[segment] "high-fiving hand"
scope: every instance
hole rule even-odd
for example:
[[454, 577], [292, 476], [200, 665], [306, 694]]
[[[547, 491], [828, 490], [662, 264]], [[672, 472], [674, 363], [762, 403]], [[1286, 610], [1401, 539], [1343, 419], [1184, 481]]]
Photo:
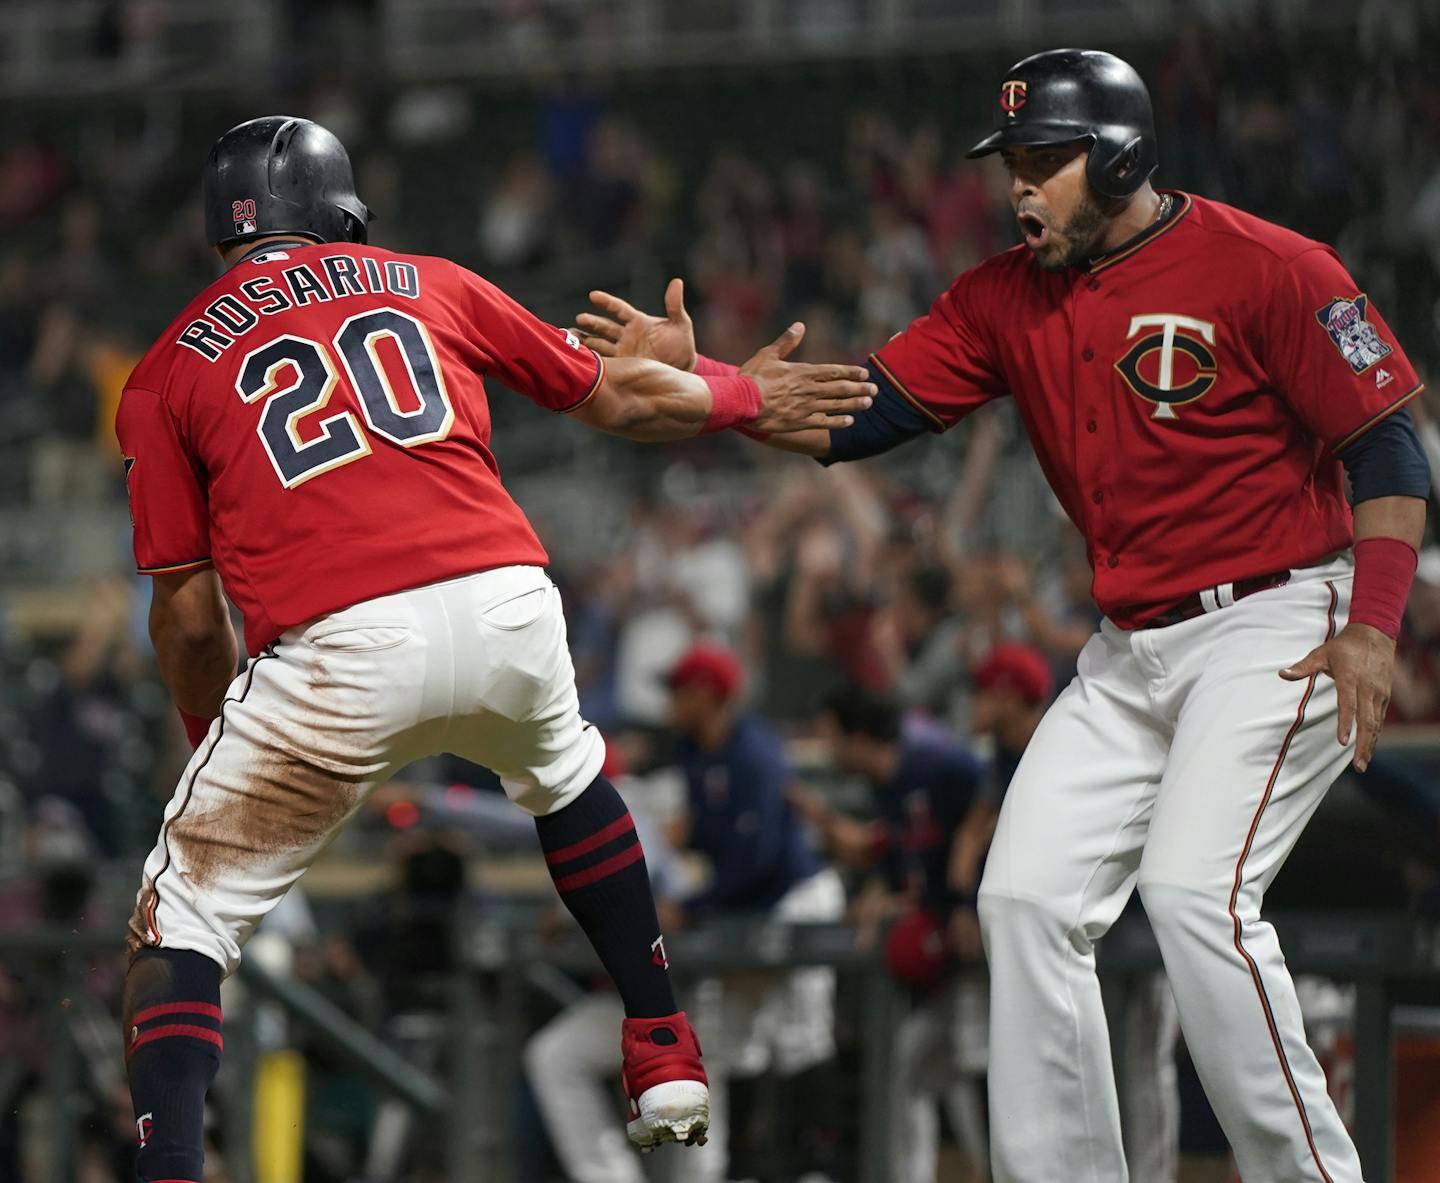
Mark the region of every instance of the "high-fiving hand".
[[[844, 427], [853, 422], [852, 413], [869, 407], [877, 391], [863, 366], [797, 363], [786, 360], [804, 338], [804, 325], [797, 322], [738, 368], [758, 384], [762, 397], [762, 412], [750, 427], [759, 433], [776, 434]], [[585, 345], [606, 357], [637, 357], [658, 361], [679, 369], [694, 370], [697, 355], [693, 324], [684, 304], [683, 280], [672, 278], [665, 292], [666, 316], [660, 317], [644, 312], [616, 295], [600, 290], [590, 292], [590, 302], [607, 314], [581, 313], [575, 319]]]
[[757, 432], [773, 434], [846, 427], [853, 422], [852, 412], [868, 409], [878, 388], [867, 381], [868, 373], [862, 366], [794, 363], [784, 360], [800, 343], [804, 334], [804, 325], [796, 321], [770, 345], [760, 350], [740, 366], [740, 372], [757, 382], [762, 396], [762, 411], [750, 426]]
[[592, 304], [606, 312], [604, 316], [587, 312], [577, 315], [576, 325], [582, 332], [584, 345], [605, 357], [638, 357], [656, 360], [679, 369], [694, 370], [697, 352], [692, 321], [684, 305], [683, 279], [671, 279], [665, 293], [666, 317], [646, 313], [617, 296], [599, 289], [588, 294]]

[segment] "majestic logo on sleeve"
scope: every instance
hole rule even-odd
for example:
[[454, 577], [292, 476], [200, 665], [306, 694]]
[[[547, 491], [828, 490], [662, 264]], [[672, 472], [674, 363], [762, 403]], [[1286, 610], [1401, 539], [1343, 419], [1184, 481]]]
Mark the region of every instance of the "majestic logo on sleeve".
[[1028, 84], [1023, 80], [1007, 80], [1002, 84], [1000, 101], [1002, 108], [1012, 117], [1026, 103]]
[[1338, 297], [1317, 311], [1315, 316], [1355, 374], [1359, 375], [1393, 352], [1392, 346], [1383, 340], [1375, 326], [1367, 320], [1368, 298], [1362, 293], [1351, 299]]
[[1132, 391], [1143, 400], [1155, 404], [1151, 419], [1178, 419], [1175, 407], [1200, 399], [1212, 388], [1218, 376], [1218, 362], [1214, 352], [1215, 328], [1213, 323], [1181, 315], [1160, 313], [1131, 317], [1127, 339], [1135, 341], [1114, 366]]

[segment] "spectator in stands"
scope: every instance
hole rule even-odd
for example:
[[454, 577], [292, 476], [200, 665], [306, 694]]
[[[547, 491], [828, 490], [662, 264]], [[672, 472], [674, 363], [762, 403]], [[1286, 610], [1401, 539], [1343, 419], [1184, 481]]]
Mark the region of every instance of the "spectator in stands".
[[91, 337], [74, 307], [56, 303], [43, 314], [29, 366], [29, 379], [46, 417], [32, 453], [32, 501], [38, 509], [52, 509], [72, 505], [92, 505], [100, 500], [112, 473], [97, 445], [97, 391], [91, 372]]
[[55, 259], [48, 265], [44, 276], [51, 298], [79, 310], [82, 316], [89, 316], [99, 312], [113, 295], [116, 276], [103, 251], [101, 238], [102, 216], [98, 201], [84, 194], [70, 197], [62, 212], [59, 250]]
[[[703, 642], [690, 649], [669, 673], [671, 724], [681, 737], [678, 754], [687, 787], [685, 812], [670, 824], [671, 844], [704, 855], [712, 868], [709, 885], [680, 901], [663, 902], [659, 908], [663, 929], [671, 932], [712, 914], [763, 916], [793, 924], [837, 922], [845, 910], [844, 888], [838, 874], [819, 859], [786, 795], [795, 780], [778, 735], [767, 724], [740, 709], [743, 671], [733, 651]], [[772, 1069], [779, 1077], [785, 1119], [777, 1119], [776, 1129], [805, 1159], [796, 1172], [834, 1170], [836, 1106], [824, 1103], [833, 1091], [835, 971], [819, 967], [793, 970], [779, 977], [738, 978], [705, 987], [721, 1018], [709, 1026], [723, 1035], [710, 1041], [710, 1076], [750, 1077]]]
[[544, 261], [552, 251], [551, 224], [553, 196], [550, 181], [537, 156], [528, 153], [515, 156], [506, 168], [500, 184], [488, 197], [484, 205], [479, 225], [480, 246], [489, 265], [500, 268], [533, 266]]
[[880, 875], [862, 898], [858, 914], [866, 927], [900, 916], [889, 950], [892, 968], [911, 986], [915, 1003], [896, 1037], [896, 1118], [889, 1179], [896, 1183], [935, 1183], [939, 1138], [938, 1094], [944, 1093], [958, 1140], [973, 1169], [983, 1173], [989, 1154], [981, 1097], [988, 1054], [988, 990], [976, 940], [965, 947], [969, 967], [948, 975], [944, 935], [963, 908], [978, 939], [972, 899], [965, 901], [951, 885], [949, 871], [962, 823], [983, 784], [984, 766], [965, 748], [930, 723], [904, 726], [898, 702], [853, 686], [835, 692], [824, 701], [820, 727], [838, 769], [864, 778], [871, 788], [879, 818], [867, 822], [844, 815], [814, 790], [796, 790], [791, 797], [820, 832], [832, 857], [842, 864]]
[[938, 719], [948, 718], [954, 694], [966, 676], [961, 651], [962, 623], [953, 613], [950, 602], [951, 584], [947, 569], [937, 565], [923, 565], [911, 570], [901, 583], [889, 611], [876, 618], [875, 645], [884, 658], [895, 695], [903, 708], [921, 710]]
[[665, 721], [668, 704], [662, 678], [696, 636], [734, 643], [749, 609], [749, 578], [741, 548], [704, 515], [673, 504], [644, 501], [635, 503], [635, 532], [620, 564], [627, 568], [629, 591], [623, 623], [619, 627], [616, 655], [616, 702], [625, 722], [654, 726]]
[[1397, 648], [1394, 683], [1389, 716], [1391, 720], [1411, 722], [1440, 722], [1440, 545], [1425, 548], [1420, 557]]
[[111, 805], [102, 789], [122, 764], [119, 757], [135, 722], [127, 713], [127, 699], [132, 689], [152, 668], [137, 648], [130, 628], [133, 599], [132, 585], [121, 579], [97, 581], [88, 590], [84, 620], [61, 654], [58, 663], [38, 662], [32, 665], [34, 697], [30, 705], [32, 734], [42, 756], [38, 767], [23, 787], [67, 800], [80, 811], [103, 853], [115, 853], [119, 835]]
[[[80, 956], [67, 981], [54, 976], [62, 963], [47, 957], [0, 968], [0, 1179], [23, 1180], [21, 1136], [32, 1115], [39, 1081], [61, 1053], [52, 1041], [61, 1029], [75, 1074], [67, 1101], [77, 1114], [81, 1137], [73, 1150], [76, 1180], [128, 1177], [133, 1168], [133, 1112], [124, 1103], [125, 1081], [104, 1032], [113, 1025], [111, 1004], [118, 994], [123, 969], [115, 958]], [[56, 797], [43, 797], [33, 806], [26, 835], [27, 854], [35, 877], [6, 884], [0, 892], [0, 929], [21, 934], [42, 929], [71, 934], [104, 932], [114, 922], [104, 899], [96, 898], [96, 845], [78, 809]], [[63, 1004], [56, 995], [66, 990]]]
[[[993, 755], [982, 785], [966, 814], [947, 872], [951, 887], [973, 905], [986, 854], [993, 835], [1001, 802], [1022, 756], [1052, 698], [1053, 680], [1050, 666], [1042, 652], [1023, 644], [1003, 643], [995, 647], [973, 673], [972, 726], [976, 737], [986, 737], [994, 743]], [[955, 934], [957, 945], [970, 954], [979, 950], [979, 933], [978, 928]], [[966, 919], [973, 916], [973, 906]]]

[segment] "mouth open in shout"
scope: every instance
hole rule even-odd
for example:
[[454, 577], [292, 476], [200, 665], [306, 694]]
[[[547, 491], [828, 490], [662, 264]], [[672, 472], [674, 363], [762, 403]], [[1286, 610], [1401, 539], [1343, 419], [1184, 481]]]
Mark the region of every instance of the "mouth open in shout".
[[1026, 245], [1033, 249], [1038, 249], [1049, 241], [1050, 231], [1042, 219], [1032, 212], [1022, 212], [1017, 215], [1017, 221]]

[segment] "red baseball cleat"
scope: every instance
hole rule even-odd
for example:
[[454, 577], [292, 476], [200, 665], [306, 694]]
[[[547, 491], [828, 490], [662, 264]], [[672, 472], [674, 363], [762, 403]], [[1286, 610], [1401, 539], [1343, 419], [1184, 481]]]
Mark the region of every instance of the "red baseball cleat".
[[701, 1047], [683, 1011], [661, 1018], [625, 1019], [622, 1025], [622, 1077], [631, 1109], [626, 1131], [634, 1144], [646, 1150], [670, 1141], [694, 1146], [705, 1144], [709, 1123], [708, 1079], [701, 1061]]

